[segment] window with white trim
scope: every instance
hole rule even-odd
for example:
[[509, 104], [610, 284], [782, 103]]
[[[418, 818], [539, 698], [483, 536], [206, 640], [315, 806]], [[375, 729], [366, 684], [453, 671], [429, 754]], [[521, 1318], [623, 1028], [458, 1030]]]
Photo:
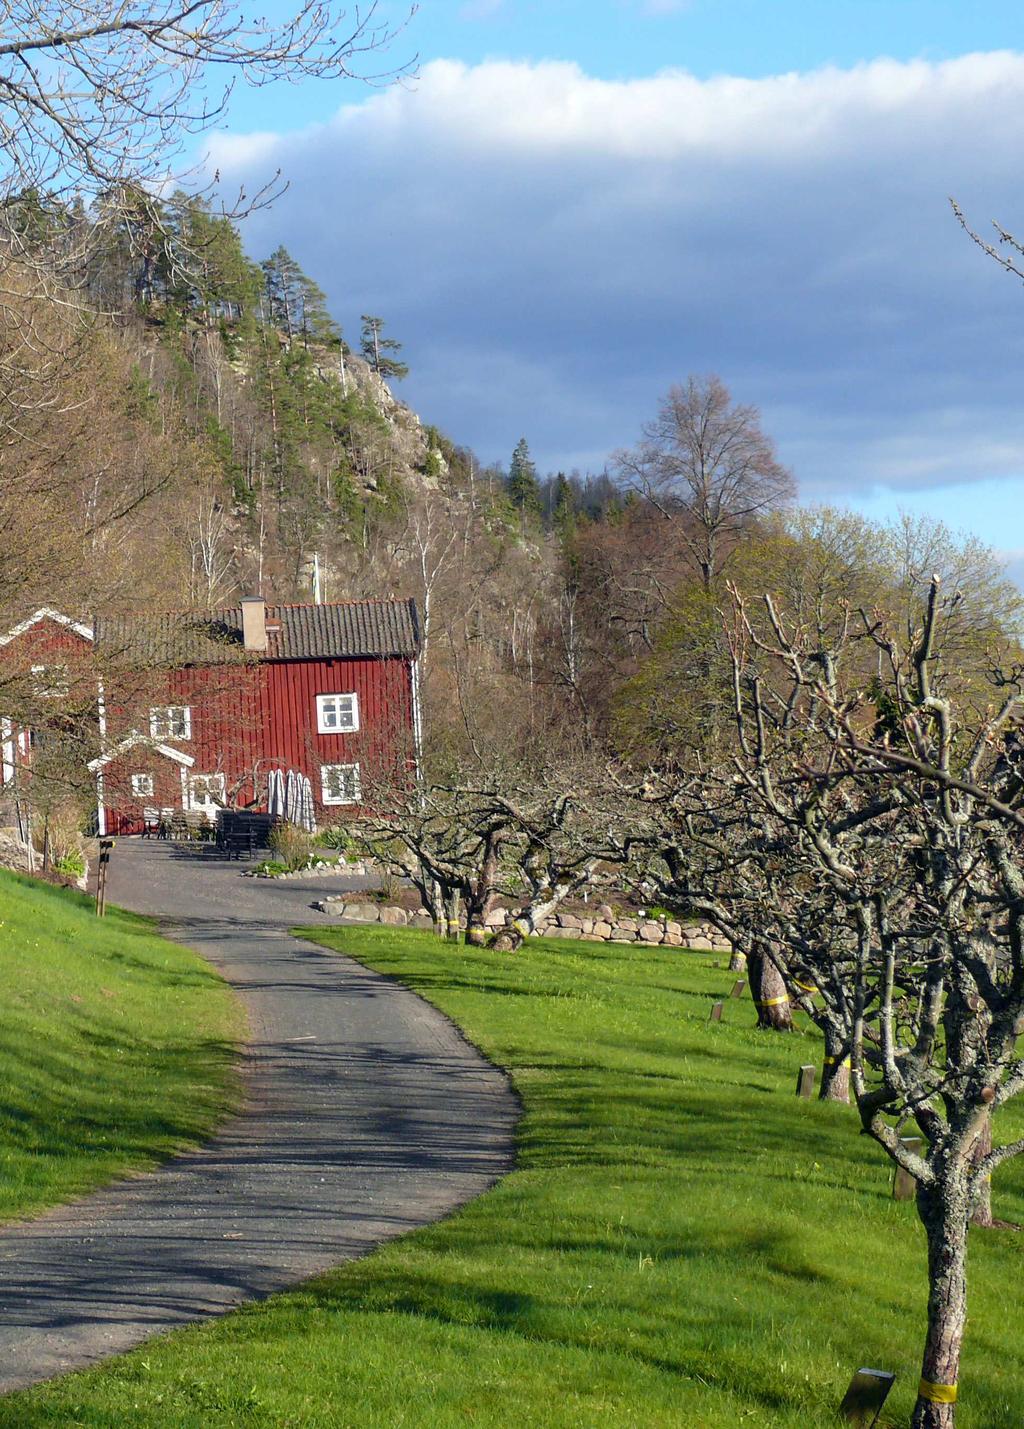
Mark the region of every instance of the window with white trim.
[[353, 732], [359, 730], [359, 718], [358, 695], [354, 693], [329, 693], [316, 696], [318, 733], [331, 734]]
[[140, 772], [131, 774], [131, 787], [132, 795], [139, 798], [152, 797], [154, 793], [154, 774]]
[[150, 736], [155, 739], [170, 739], [187, 740], [191, 738], [191, 711], [189, 707], [170, 706], [150, 708]]
[[345, 805], [360, 802], [360, 769], [358, 764], [321, 765], [322, 804], [327, 805]]
[[199, 774], [190, 776], [188, 780], [189, 800], [192, 811], [211, 813], [225, 806], [225, 776], [222, 772], [213, 774]]
[[31, 668], [36, 694], [41, 698], [63, 699], [68, 697], [70, 686], [69, 674], [66, 667], [61, 665], [52, 666], [34, 665]]

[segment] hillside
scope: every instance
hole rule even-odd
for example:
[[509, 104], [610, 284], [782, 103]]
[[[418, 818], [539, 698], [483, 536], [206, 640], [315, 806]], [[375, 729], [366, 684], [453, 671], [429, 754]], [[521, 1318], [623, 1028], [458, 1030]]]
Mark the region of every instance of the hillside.
[[[532, 486], [519, 494], [501, 471], [489, 471], [400, 400], [393, 389], [407, 370], [383, 319], [366, 314], [356, 343], [349, 343], [316, 285], [281, 248], [260, 264], [249, 259], [231, 222], [208, 213], [200, 201], [179, 195], [164, 205], [141, 201], [134, 219], [105, 227], [98, 216], [79, 287], [55, 301], [27, 284], [0, 342], [0, 365], [20, 370], [31, 353], [32, 379], [7, 392], [13, 419], [0, 460], [5, 479], [0, 495], [0, 621], [14, 622], [42, 604], [81, 614], [121, 608], [216, 608], [255, 590], [276, 601], [413, 595], [422, 613], [427, 704], [454, 727], [466, 723], [456, 707], [500, 708], [526, 677], [531, 720], [540, 697], [540, 641], [561, 587], [561, 541], [540, 521]], [[64, 218], [31, 210], [42, 250], [62, 239]]]

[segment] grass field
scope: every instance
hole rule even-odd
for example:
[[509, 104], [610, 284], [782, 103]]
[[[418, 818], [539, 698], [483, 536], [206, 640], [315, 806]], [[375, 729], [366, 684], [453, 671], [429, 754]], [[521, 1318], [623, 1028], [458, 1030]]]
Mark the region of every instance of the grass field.
[[96, 1187], [128, 1169], [148, 1166], [178, 1147], [205, 1136], [234, 1099], [233, 1047], [242, 1033], [240, 1010], [229, 989], [196, 954], [156, 936], [149, 922], [112, 909], [98, 921], [86, 896], [0, 871], [0, 1144], [0, 1219], [27, 1215]]
[[[898, 1371], [888, 1422], [906, 1424], [916, 1387], [922, 1331], [924, 1246], [912, 1208], [889, 1197], [889, 1173], [878, 1149], [855, 1133], [850, 1109], [795, 1100], [795, 1067], [819, 1051], [813, 1039], [755, 1033], [749, 1001], [728, 1003], [724, 1025], [708, 1025], [709, 1005], [733, 980], [703, 954], [563, 942], [531, 944], [513, 957], [436, 943], [430, 936], [383, 929], [332, 929], [319, 938], [397, 977], [448, 1012], [494, 1060], [509, 1068], [524, 1104], [518, 1170], [456, 1217], [391, 1244], [365, 1260], [200, 1329], [181, 1332], [91, 1372], [0, 1401], [0, 1426], [318, 1426], [344, 1429], [659, 1426], [730, 1429], [747, 1424], [802, 1429], [830, 1425], [851, 1369], [866, 1364]], [[980, 1231], [972, 1239], [972, 1313], [962, 1378], [962, 1429], [1017, 1429], [1024, 1420], [1024, 1347], [1018, 1303], [1024, 1236]], [[1024, 1221], [1024, 1177], [1011, 1167], [995, 1183], [996, 1214]]]

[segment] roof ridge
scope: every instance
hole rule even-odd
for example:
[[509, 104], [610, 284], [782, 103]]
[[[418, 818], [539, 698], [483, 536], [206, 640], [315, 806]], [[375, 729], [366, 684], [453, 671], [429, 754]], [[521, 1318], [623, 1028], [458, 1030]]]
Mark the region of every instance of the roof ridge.
[[[101, 619], [119, 618], [124, 619], [156, 618], [174, 616], [184, 616], [213, 618], [228, 611], [240, 610], [240, 601], [233, 604], [221, 605], [209, 611], [197, 608], [125, 609], [118, 609], [95, 612], [94, 618]], [[380, 596], [323, 602], [285, 602], [265, 601], [268, 609], [290, 609], [347, 608], [371, 605], [384, 605], [395, 606], [406, 605], [415, 600], [414, 596]]]

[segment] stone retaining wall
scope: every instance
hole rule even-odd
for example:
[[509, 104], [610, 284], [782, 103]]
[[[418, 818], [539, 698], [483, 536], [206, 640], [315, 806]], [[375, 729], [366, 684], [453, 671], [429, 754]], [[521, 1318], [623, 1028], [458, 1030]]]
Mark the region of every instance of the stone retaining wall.
[[338, 861], [315, 865], [303, 869], [279, 872], [261, 872], [254, 869], [244, 869], [241, 876], [265, 879], [286, 880], [307, 879], [311, 877], [329, 877], [342, 875], [348, 877], [367, 877], [370, 871], [366, 863]]
[[[646, 919], [617, 917], [607, 904], [595, 908], [593, 917], [561, 912], [539, 928], [541, 936], [591, 941], [677, 946], [700, 950], [730, 952], [732, 946], [711, 925], [703, 923], [684, 924], [674, 920], [654, 917]], [[386, 925], [428, 929], [432, 927], [431, 916], [422, 910], [412, 914], [399, 907], [379, 904], [343, 895], [322, 900], [315, 905], [318, 910], [337, 918], [356, 923], [381, 923]], [[512, 915], [505, 910], [497, 910], [487, 921], [493, 932], [506, 925]]]

